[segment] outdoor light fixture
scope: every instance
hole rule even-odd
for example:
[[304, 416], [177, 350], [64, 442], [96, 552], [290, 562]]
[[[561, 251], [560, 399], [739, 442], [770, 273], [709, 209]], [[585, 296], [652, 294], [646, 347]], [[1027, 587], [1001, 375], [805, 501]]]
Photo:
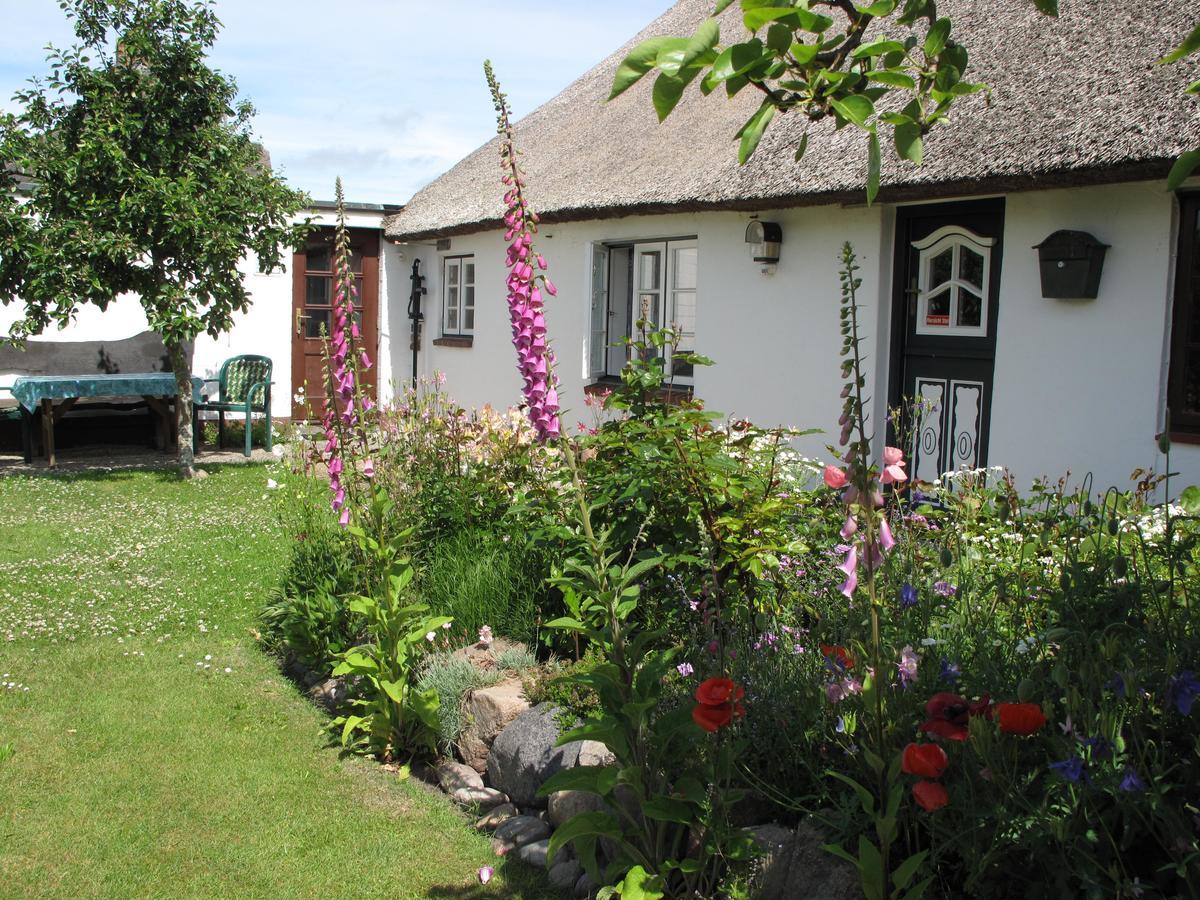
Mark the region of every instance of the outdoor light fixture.
[[751, 255], [755, 262], [772, 265], [777, 264], [780, 257], [780, 246], [782, 242], [782, 229], [778, 223], [753, 220], [748, 224], [745, 234], [745, 242], [750, 245]]

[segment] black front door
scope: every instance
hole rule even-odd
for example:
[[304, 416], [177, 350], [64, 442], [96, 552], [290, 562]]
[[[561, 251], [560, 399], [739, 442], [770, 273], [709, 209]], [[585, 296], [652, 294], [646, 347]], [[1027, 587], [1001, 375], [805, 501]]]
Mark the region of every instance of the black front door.
[[916, 480], [932, 481], [945, 471], [986, 466], [995, 350], [1002, 249], [1004, 200], [998, 199], [898, 208], [894, 271], [893, 339], [889, 402], [905, 410], [910, 471]]

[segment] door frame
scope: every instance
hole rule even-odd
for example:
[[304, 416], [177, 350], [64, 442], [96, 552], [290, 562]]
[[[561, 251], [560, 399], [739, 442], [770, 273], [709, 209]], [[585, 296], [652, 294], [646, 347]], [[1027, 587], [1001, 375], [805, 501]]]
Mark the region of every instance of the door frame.
[[[990, 198], [911, 204], [895, 207], [893, 250], [890, 263], [892, 287], [887, 394], [887, 406], [889, 410], [900, 406], [904, 398], [906, 350], [908, 346], [910, 289], [907, 278], [911, 248], [910, 225], [913, 220], [927, 218], [944, 220], [953, 217], [993, 216], [999, 224], [995, 236], [991, 257], [988, 288], [987, 333], [985, 338], [957, 337], [962, 342], [948, 358], [991, 360], [989, 380], [980, 408], [981, 421], [978, 440], [977, 468], [987, 464], [990, 441], [990, 424], [995, 388], [995, 359], [998, 343], [997, 329], [1003, 262], [1006, 198], [1002, 195]], [[907, 449], [911, 434], [896, 435], [889, 415], [887, 429], [889, 444]], [[917, 350], [921, 349], [922, 341], [916, 340]]]

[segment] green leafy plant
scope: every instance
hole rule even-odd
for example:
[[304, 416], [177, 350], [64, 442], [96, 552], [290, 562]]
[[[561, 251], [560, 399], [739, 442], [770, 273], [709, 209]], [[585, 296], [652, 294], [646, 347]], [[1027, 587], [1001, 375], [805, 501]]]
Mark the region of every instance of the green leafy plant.
[[403, 530], [385, 539], [382, 524], [391, 516], [393, 504], [381, 491], [374, 492], [366, 519], [375, 528], [349, 527], [379, 578], [373, 580], [373, 593], [350, 596], [347, 607], [364, 620], [369, 641], [340, 654], [333, 675], [360, 678], [362, 696], [354, 696], [348, 703], [359, 712], [336, 718], [330, 726], [340, 730], [343, 746], [366, 744], [371, 751], [386, 759], [398, 759], [411, 752], [434, 752], [440, 721], [438, 717], [439, 699], [434, 688], [419, 689], [414, 682], [432, 639], [427, 638], [452, 621], [449, 617], [430, 615], [427, 604], [408, 602], [408, 588], [414, 572], [405, 548], [411, 533]]
[[[712, 18], [706, 19], [690, 37], [659, 36], [635, 46], [618, 67], [609, 100], [614, 99], [653, 70], [658, 72], [651, 98], [660, 121], [668, 117], [693, 81], [705, 95], [722, 88], [731, 97], [750, 87], [763, 95], [760, 105], [737, 133], [739, 163], [750, 159], [777, 113], [793, 113], [814, 122], [832, 118], [838, 128], [850, 125], [866, 133], [868, 162], [867, 199], [873, 201], [879, 190], [881, 163], [881, 132], [890, 132], [898, 157], [919, 164], [923, 158], [923, 138], [934, 125], [945, 119], [957, 98], [987, 89], [965, 79], [969, 61], [968, 49], [953, 38], [951, 18], [938, 15], [934, 0], [883, 0], [863, 5], [827, 0], [808, 2], [768, 2], [740, 0], [742, 24], [750, 37], [724, 46], [718, 17], [734, 0], [717, 0]], [[808, 144], [807, 130], [796, 146], [795, 159], [802, 159]], [[1038, 0], [1037, 7], [1048, 14], [1056, 11], [1055, 0]]]

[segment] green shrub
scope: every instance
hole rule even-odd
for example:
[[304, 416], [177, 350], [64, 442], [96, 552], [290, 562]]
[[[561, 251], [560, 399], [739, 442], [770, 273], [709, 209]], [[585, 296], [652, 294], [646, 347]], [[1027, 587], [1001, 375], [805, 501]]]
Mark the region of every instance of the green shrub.
[[362, 571], [355, 559], [352, 543], [329, 510], [327, 500], [328, 488], [325, 483], [305, 476], [281, 474], [278, 488], [273, 493], [282, 527], [292, 539], [289, 557], [280, 583], [260, 616], [265, 644], [276, 652], [292, 656], [309, 668], [328, 669], [337, 653], [342, 652], [363, 636], [363, 621], [347, 608], [343, 598], [361, 588]]
[[476, 667], [466, 658], [444, 653], [431, 657], [418, 679], [417, 686], [420, 691], [435, 690], [439, 698], [437, 740], [439, 751], [445, 755], [450, 756], [466, 724], [463, 703], [468, 692], [497, 683], [505, 676], [498, 670], [485, 671]]
[[494, 633], [533, 646], [537, 642], [539, 621], [537, 598], [542, 592], [542, 572], [523, 552], [523, 548], [511, 546], [491, 531], [465, 531], [456, 533], [438, 543], [427, 553], [418, 591], [426, 603], [439, 614], [452, 617], [457, 627], [472, 635], [485, 625], [491, 627]]

